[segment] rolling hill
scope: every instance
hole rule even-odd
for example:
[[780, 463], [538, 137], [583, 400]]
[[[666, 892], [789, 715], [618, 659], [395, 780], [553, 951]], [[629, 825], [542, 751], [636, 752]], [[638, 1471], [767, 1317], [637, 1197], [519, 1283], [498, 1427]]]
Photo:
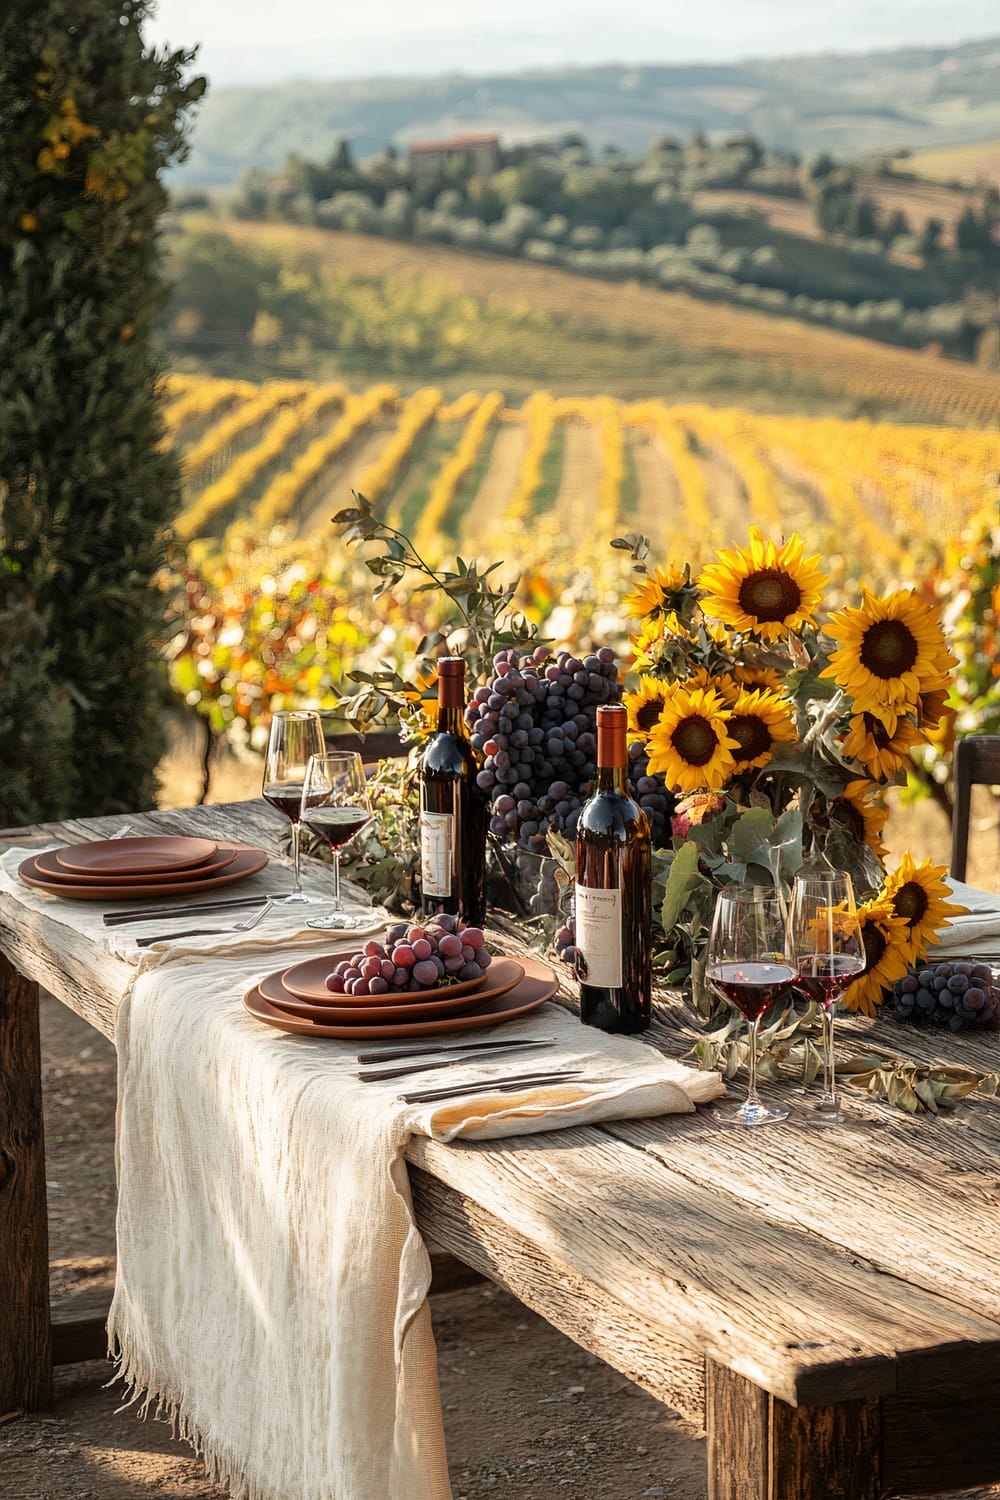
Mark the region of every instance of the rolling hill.
[[751, 131], [767, 144], [811, 154], [825, 148], [850, 156], [871, 152], [891, 154], [903, 148], [925, 150], [1000, 137], [1000, 40], [999, 36], [949, 47], [918, 47], [853, 55], [825, 55], [728, 64], [616, 65], [482, 76], [398, 77], [293, 82], [273, 87], [231, 87], [212, 90], [201, 110], [189, 159], [178, 171], [186, 185], [226, 186], [249, 166], [277, 167], [291, 151], [322, 158], [345, 136], [359, 155], [460, 129], [495, 129], [507, 144], [576, 130], [598, 148], [610, 143], [630, 152], [642, 148], [651, 137], [666, 133], [684, 137], [697, 129], [713, 132]]

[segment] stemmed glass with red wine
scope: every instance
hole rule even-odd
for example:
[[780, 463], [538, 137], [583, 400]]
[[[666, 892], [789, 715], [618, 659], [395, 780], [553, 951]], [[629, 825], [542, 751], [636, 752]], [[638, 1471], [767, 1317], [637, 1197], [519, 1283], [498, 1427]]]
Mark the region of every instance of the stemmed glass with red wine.
[[773, 889], [747, 884], [735, 884], [723, 889], [717, 900], [707, 948], [705, 978], [712, 990], [743, 1014], [750, 1027], [749, 1086], [747, 1100], [735, 1111], [720, 1111], [717, 1117], [726, 1123], [754, 1126], [778, 1122], [789, 1115], [787, 1107], [764, 1105], [757, 1091], [758, 1031], [762, 1015], [772, 1003], [788, 994], [799, 977], [786, 952], [786, 912], [783, 900]]
[[313, 835], [325, 841], [333, 852], [334, 892], [332, 911], [325, 916], [313, 919], [306, 924], [310, 927], [348, 929], [366, 925], [371, 916], [370, 911], [352, 913], [346, 910], [341, 899], [340, 874], [340, 852], [373, 820], [363, 763], [359, 753], [342, 751], [314, 755], [309, 761], [302, 794], [302, 820]]
[[268, 802], [287, 817], [291, 823], [294, 882], [292, 893], [281, 899], [282, 904], [304, 904], [314, 900], [302, 891], [300, 873], [300, 821], [306, 772], [311, 756], [324, 753], [325, 745], [321, 719], [316, 711], [277, 711], [272, 717], [264, 771], [262, 794]]
[[833, 1033], [835, 1007], [847, 988], [864, 971], [865, 957], [851, 876], [831, 868], [812, 867], [801, 871], [794, 879], [788, 927], [789, 951], [797, 971], [797, 987], [819, 1005], [823, 1023], [824, 1063], [823, 1093], [811, 1117], [818, 1124], [837, 1124], [842, 1117], [836, 1093]]

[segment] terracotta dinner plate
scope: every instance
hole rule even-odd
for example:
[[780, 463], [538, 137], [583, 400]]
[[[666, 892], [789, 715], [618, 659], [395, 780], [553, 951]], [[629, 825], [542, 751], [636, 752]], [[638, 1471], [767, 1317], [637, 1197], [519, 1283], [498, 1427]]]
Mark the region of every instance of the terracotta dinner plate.
[[365, 998], [349, 997], [350, 1005], [339, 1004], [345, 997], [330, 994], [330, 1004], [322, 1004], [293, 998], [285, 991], [280, 973], [267, 976], [258, 986], [261, 996], [283, 1012], [330, 1024], [366, 1024], [429, 1020], [474, 1009], [514, 988], [524, 976], [523, 965], [513, 960], [499, 960], [492, 965], [485, 980], [471, 993], [454, 994], [455, 987], [446, 987], [430, 994], [434, 997], [413, 1005], [417, 993], [398, 995], [389, 994]]
[[217, 843], [206, 839], [177, 836], [138, 836], [96, 841], [56, 850], [56, 859], [64, 869], [93, 876], [110, 875], [157, 874], [194, 867], [207, 861], [218, 849]]
[[[134, 883], [127, 886], [110, 886], [106, 884], [74, 885], [50, 879], [37, 870], [36, 856], [23, 861], [18, 870], [19, 877], [28, 885], [66, 899], [111, 902], [131, 900], [138, 897], [185, 894], [195, 883], [157, 883], [155, 877], [137, 877]], [[267, 865], [269, 857], [263, 850], [247, 847], [240, 849], [232, 863], [216, 875], [197, 881], [196, 886], [198, 892], [236, 882], [257, 873]]]
[[[291, 996], [317, 1004], [325, 1003], [346, 1006], [353, 1004], [368, 1005], [373, 997], [354, 997], [332, 993], [326, 986], [326, 979], [336, 965], [354, 955], [342, 952], [304, 961], [283, 971], [280, 978], [285, 991]], [[450, 995], [465, 994], [485, 984], [489, 985], [493, 975], [493, 964], [484, 975], [476, 979], [457, 982], [447, 988]], [[418, 1002], [439, 997], [442, 993], [440, 986], [429, 989], [408, 992], [394, 997], [400, 1004], [405, 1001]]]
[[162, 884], [192, 884], [218, 874], [235, 860], [239, 851], [238, 846], [219, 846], [214, 854], [204, 863], [194, 867], [148, 875], [124, 874], [85, 874], [63, 868], [57, 851], [46, 851], [35, 856], [35, 866], [38, 873], [56, 883], [71, 885], [82, 884], [106, 886], [110, 889], [134, 884], [138, 879], [147, 881], [154, 878]]
[[367, 1024], [328, 1024], [287, 1013], [264, 998], [257, 986], [242, 997], [244, 1006], [252, 1016], [273, 1027], [295, 1035], [358, 1041], [447, 1034], [496, 1026], [536, 1009], [555, 994], [558, 988], [558, 978], [550, 967], [534, 960], [525, 959], [525, 977], [510, 990], [487, 1001], [474, 1012], [422, 1021], [406, 1021], [379, 1025]]

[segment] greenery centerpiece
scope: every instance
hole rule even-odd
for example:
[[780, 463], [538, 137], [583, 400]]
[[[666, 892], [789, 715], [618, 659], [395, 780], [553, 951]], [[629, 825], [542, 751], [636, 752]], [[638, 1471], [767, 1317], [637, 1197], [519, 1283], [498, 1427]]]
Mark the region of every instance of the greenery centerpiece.
[[752, 527], [748, 547], [722, 551], [694, 578], [689, 567], [649, 568], [646, 538], [630, 536], [615, 543], [631, 551], [638, 578], [624, 605], [638, 626], [633, 643], [638, 686], [624, 695], [632, 731], [645, 750], [649, 771], [679, 795], [661, 868], [665, 961], [675, 982], [690, 974], [695, 1000], [706, 1013], [712, 1008], [702, 983], [703, 950], [716, 893], [729, 881], [771, 882], [785, 893], [805, 856], [823, 859], [851, 875], [858, 893], [866, 956], [866, 970], [845, 994], [848, 1007], [873, 1015], [886, 989], [936, 941], [936, 930], [955, 912], [941, 868], [907, 854], [889, 875], [881, 835], [889, 814], [882, 797], [887, 786], [904, 781], [911, 748], [939, 732], [947, 716], [952, 657], [935, 607], [905, 588], [880, 598], [864, 590], [861, 605], [823, 614], [824, 575], [797, 535], [778, 545]]

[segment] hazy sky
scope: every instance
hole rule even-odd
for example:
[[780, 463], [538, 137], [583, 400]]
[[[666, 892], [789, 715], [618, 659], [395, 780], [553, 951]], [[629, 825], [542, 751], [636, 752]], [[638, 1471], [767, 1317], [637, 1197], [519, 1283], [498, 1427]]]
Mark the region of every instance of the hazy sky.
[[218, 83], [276, 81], [288, 77], [334, 77], [457, 71], [476, 73], [603, 62], [719, 60], [828, 50], [851, 51], [902, 44], [945, 43], [1000, 33], [1000, 6], [993, 0], [822, 0], [701, 0], [696, 4], [665, 0], [632, 0], [626, 8], [577, 0], [503, 0], [503, 5], [477, 6], [467, 0], [384, 0], [369, 7], [302, 0], [160, 0], [148, 33], [152, 40], [186, 47], [201, 43], [199, 65]]

